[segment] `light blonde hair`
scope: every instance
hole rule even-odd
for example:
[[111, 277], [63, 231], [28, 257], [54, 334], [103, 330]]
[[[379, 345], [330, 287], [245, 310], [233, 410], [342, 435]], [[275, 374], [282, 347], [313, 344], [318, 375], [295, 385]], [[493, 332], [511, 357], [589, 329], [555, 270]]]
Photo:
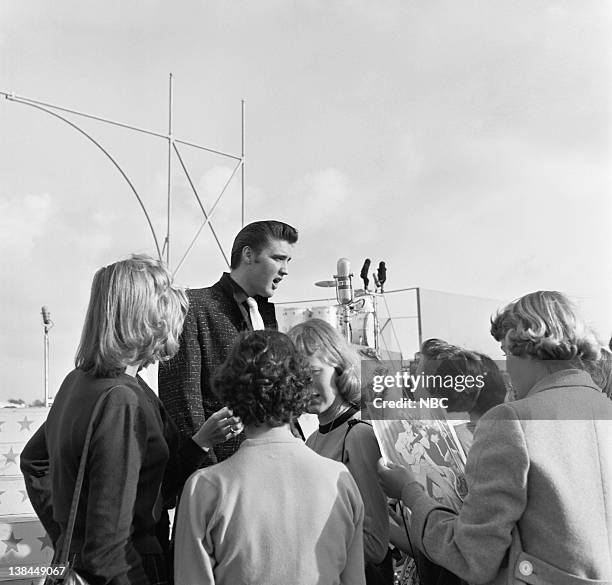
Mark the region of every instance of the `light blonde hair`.
[[361, 398], [361, 386], [360, 363], [358, 356], [336, 329], [325, 321], [316, 318], [308, 320], [293, 327], [288, 334], [299, 352], [306, 357], [318, 356], [321, 360], [334, 367], [336, 371], [336, 384], [340, 395], [345, 402], [358, 406]]
[[129, 259], [114, 263], [97, 271], [93, 280], [90, 299], [80, 342], [75, 359], [76, 367], [97, 377], [114, 377], [124, 372], [127, 366], [138, 364], [145, 366], [157, 360], [167, 360], [178, 351], [179, 340], [188, 306], [188, 300], [183, 290], [173, 286], [172, 277], [162, 262], [145, 255], [134, 255]]
[[571, 361], [571, 365], [582, 367], [587, 363], [596, 361], [600, 355], [600, 345], [592, 332], [586, 325], [569, 299], [559, 292], [553, 291], [538, 291], [526, 295], [511, 303], [497, 313], [491, 322], [491, 333], [496, 340], [504, 343], [506, 351], [517, 357], [527, 356], [541, 360]]

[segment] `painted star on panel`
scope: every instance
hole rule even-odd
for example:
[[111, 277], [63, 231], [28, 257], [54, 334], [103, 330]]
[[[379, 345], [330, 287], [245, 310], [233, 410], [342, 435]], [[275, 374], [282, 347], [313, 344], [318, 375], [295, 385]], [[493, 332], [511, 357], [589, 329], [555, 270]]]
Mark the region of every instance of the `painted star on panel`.
[[23, 420], [19, 421], [17, 421], [21, 426], [20, 431], [26, 430], [30, 430], [30, 426], [32, 425], [34, 421], [28, 420], [27, 416], [25, 416]]
[[39, 537], [37, 537], [38, 539], [41, 543], [41, 551], [45, 549], [46, 548], [53, 548], [53, 544], [48, 534], [46, 532], [43, 536]]
[[7, 546], [5, 553], [7, 553], [12, 550], [18, 553], [18, 545], [23, 539], [16, 538], [12, 530], [8, 539], [1, 539]]
[[8, 452], [2, 455], [6, 460], [5, 464], [7, 465], [10, 463], [15, 463], [16, 465], [16, 459], [19, 454], [14, 452], [12, 448], [12, 446]]

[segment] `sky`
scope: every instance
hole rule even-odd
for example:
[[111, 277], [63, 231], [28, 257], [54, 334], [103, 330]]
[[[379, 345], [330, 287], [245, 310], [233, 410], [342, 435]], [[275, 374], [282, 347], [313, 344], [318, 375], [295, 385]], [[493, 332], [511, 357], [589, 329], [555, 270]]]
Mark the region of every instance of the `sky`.
[[[0, 90], [164, 133], [168, 132], [168, 75], [173, 74], [173, 136], [238, 156], [241, 150], [241, 100], [245, 100], [245, 221], [274, 218], [294, 224], [300, 233], [290, 272], [274, 300], [289, 301], [325, 297], [312, 283], [332, 277], [338, 257], [350, 257], [357, 273], [365, 256], [388, 265], [387, 290], [416, 286], [507, 301], [537, 289], [560, 289], [576, 300], [604, 342], [612, 332], [611, 245], [612, 5], [605, 1], [476, 0], [194, 1], [171, 3], [154, 0], [88, 2], [3, 0], [0, 4]], [[156, 253], [150, 231], [131, 189], [101, 151], [66, 123], [31, 107], [0, 98], [0, 257], [3, 285], [0, 289], [0, 400], [22, 397], [28, 401], [44, 396], [41, 305], [48, 306], [55, 324], [50, 333], [50, 387], [52, 395], [72, 366], [95, 270], [135, 252]], [[167, 141], [98, 122], [70, 117], [115, 156], [141, 196], [161, 241], [165, 234], [167, 185]], [[170, 264], [176, 267], [203, 218], [177, 160], [173, 159]], [[180, 151], [208, 210], [232, 172], [233, 160], [185, 146]], [[207, 227], [175, 276], [180, 284], [195, 287], [214, 284], [225, 265]], [[220, 202], [212, 221], [227, 252], [240, 225], [240, 180], [233, 180]]]

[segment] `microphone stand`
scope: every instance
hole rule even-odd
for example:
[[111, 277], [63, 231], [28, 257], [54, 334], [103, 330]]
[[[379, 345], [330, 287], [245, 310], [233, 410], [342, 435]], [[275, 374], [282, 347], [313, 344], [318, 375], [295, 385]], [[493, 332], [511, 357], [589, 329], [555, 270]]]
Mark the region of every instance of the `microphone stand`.
[[377, 354], [379, 354], [379, 347], [380, 325], [378, 317], [377, 297], [377, 293], [372, 293], [371, 295], [372, 301], [374, 329], [374, 348]]
[[340, 323], [343, 334], [349, 345], [352, 341], [351, 323], [350, 325], [353, 299], [352, 296], [353, 286], [352, 281], [353, 275], [351, 272], [348, 276], [349, 282], [349, 289], [351, 292], [351, 299], [347, 302], [343, 302], [340, 300], [339, 287], [339, 281], [340, 277], [337, 275], [333, 275], [336, 283], [336, 299], [341, 308]]
[[51, 406], [52, 400], [49, 394], [49, 331], [53, 326], [54, 324], [46, 311], [42, 311], [44, 331], [44, 403], [47, 408]]

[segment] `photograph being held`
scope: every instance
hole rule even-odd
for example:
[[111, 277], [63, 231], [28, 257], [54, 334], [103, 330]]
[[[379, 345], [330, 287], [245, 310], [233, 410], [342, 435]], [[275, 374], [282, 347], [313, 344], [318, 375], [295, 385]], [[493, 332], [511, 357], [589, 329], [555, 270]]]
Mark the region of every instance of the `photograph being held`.
[[390, 497], [400, 498], [411, 511], [409, 529], [411, 541], [433, 561], [471, 583], [509, 583], [512, 576], [522, 575], [546, 584], [612, 582], [612, 553], [608, 538], [612, 531], [612, 501], [608, 487], [612, 481], [612, 403], [586, 372], [599, 358], [601, 347], [567, 298], [559, 292], [539, 291], [524, 296], [501, 310], [492, 320], [491, 334], [502, 345], [516, 400], [495, 406], [480, 418], [475, 428], [473, 444], [467, 458], [466, 473], [469, 491], [459, 512], [445, 509], [427, 495], [409, 470], [401, 466], [387, 467], [380, 461], [379, 474], [383, 487]]
[[[138, 370], [158, 360], [167, 360], [176, 352], [187, 306], [185, 293], [172, 284], [172, 277], [161, 262], [144, 255], [136, 255], [102, 268], [95, 274], [74, 370], [68, 374], [57, 393], [46, 421], [28, 443], [21, 454], [21, 467], [32, 505], [53, 542], [57, 554], [65, 539], [77, 472], [89, 424], [93, 429], [70, 549], [71, 566], [91, 584], [170, 584], [168, 513], [185, 479], [202, 464], [211, 463], [207, 453], [214, 444], [232, 437], [240, 428], [240, 421], [228, 408], [215, 412], [189, 440], [183, 440], [156, 395], [137, 374]], [[103, 395], [98, 415], [92, 420], [93, 408]]]

